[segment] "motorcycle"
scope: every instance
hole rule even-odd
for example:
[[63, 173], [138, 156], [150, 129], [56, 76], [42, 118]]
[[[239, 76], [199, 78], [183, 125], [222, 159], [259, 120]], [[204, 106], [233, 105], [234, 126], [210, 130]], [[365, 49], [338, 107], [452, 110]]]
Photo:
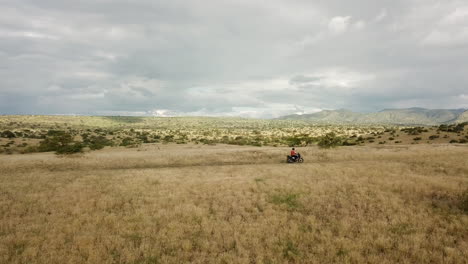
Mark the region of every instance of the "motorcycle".
[[303, 163], [304, 161], [304, 160], [298, 152], [297, 157], [292, 156], [288, 155], [287, 156], [287, 163]]

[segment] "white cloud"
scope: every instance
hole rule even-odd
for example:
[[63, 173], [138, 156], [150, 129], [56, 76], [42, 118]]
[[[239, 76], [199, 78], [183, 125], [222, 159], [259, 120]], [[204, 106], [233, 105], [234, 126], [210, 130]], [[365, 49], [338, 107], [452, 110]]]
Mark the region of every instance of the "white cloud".
[[98, 52], [95, 52], [95, 56], [99, 58], [102, 58], [110, 61], [115, 62], [120, 56], [111, 52], [100, 51], [96, 51]]
[[351, 16], [336, 16], [331, 19], [328, 25], [329, 30], [333, 33], [338, 34], [340, 34], [346, 32], [350, 24]]
[[382, 9], [378, 15], [374, 18], [374, 22], [378, 23], [382, 21], [386, 18], [388, 14], [387, 15], [387, 11], [386, 9]]
[[349, 89], [357, 87], [365, 82], [367, 82], [375, 79], [375, 75], [370, 73], [362, 73], [354, 71], [343, 69], [327, 69], [321, 70], [311, 74], [307, 74], [303, 75], [303, 81], [299, 82], [300, 85], [305, 86], [311, 85], [315, 86], [328, 87], [332, 87], [344, 89]]
[[111, 74], [107, 72], [93, 71], [77, 71], [69, 74], [72, 76], [74, 76], [80, 78], [94, 80], [102, 79], [106, 79], [112, 76]]
[[53, 40], [59, 40], [59, 37], [38, 32], [30, 31], [17, 31], [1, 30], [0, 28], [0, 37], [20, 38], [40, 39]]
[[436, 46], [448, 46], [463, 45], [468, 44], [468, 28], [466, 28], [466, 29], [462, 31], [452, 32], [445, 32], [437, 30], [435, 30], [431, 32], [422, 40], [422, 44]]
[[84, 100], [95, 99], [104, 98], [105, 94], [105, 92], [102, 92], [98, 93], [84, 93], [67, 95], [65, 98], [66, 99], [79, 100]]
[[73, 7], [59, 0], [30, 1], [20, 0], [3, 0], [0, 12], [0, 113], [107, 113], [148, 114], [153, 108], [160, 115], [234, 115], [272, 117], [279, 114], [300, 113], [319, 109], [350, 108], [354, 110], [379, 110], [400, 101], [423, 97], [451, 107], [455, 97], [465, 90], [468, 82], [467, 69], [468, 26], [466, 1], [457, 0], [391, 1], [383, 5], [373, 0], [347, 1], [289, 1], [273, 0], [267, 4], [259, 0], [221, 1], [177, 1], [143, 0], [132, 2], [83, 0], [74, 2]]
[[455, 25], [462, 24], [466, 23], [468, 26], [468, 6], [464, 6], [462, 7], [458, 7], [452, 12], [443, 18], [440, 22], [440, 24], [445, 25]]
[[154, 109], [145, 113], [144, 115], [148, 115], [158, 117], [172, 117], [181, 115], [181, 113], [167, 109]]
[[62, 87], [61, 87], [57, 85], [52, 85], [50, 86], [46, 89], [46, 90], [50, 92], [56, 92], [63, 91]]
[[228, 111], [213, 112], [205, 108], [196, 111], [186, 112], [179, 111], [167, 109], [155, 109], [147, 112], [143, 115], [162, 117], [192, 116], [202, 116], [221, 117], [225, 116], [232, 117], [257, 118], [275, 118], [291, 114], [306, 114], [318, 112], [322, 110], [318, 108], [313, 108], [306, 106], [300, 106], [292, 104], [268, 104], [262, 107], [233, 107]]
[[139, 76], [130, 76], [123, 79], [119, 79], [120, 87], [115, 90], [121, 93], [136, 96], [147, 97], [148, 95], [155, 94], [159, 92], [164, 92], [165, 82], [161, 81], [162, 80], [148, 78]]
[[362, 20], [360, 20], [356, 22], [353, 25], [353, 27], [357, 30], [361, 30], [365, 28], [366, 24], [366, 22]]

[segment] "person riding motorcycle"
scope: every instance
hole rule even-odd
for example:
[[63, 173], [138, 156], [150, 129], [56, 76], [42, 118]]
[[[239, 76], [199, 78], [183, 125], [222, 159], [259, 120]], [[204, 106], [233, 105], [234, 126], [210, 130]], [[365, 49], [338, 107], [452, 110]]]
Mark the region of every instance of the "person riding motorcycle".
[[295, 148], [292, 148], [290, 155], [292, 159], [293, 158], [295, 161], [298, 157], [299, 159], [299, 156], [297, 152], [296, 153]]

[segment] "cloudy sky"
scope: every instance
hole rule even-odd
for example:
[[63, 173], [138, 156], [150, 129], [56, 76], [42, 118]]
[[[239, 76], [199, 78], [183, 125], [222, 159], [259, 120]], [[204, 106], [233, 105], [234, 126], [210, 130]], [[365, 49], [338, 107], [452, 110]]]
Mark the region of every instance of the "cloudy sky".
[[0, 0], [0, 114], [161, 115], [220, 115], [268, 118], [293, 113], [309, 113], [324, 109], [346, 108], [356, 111], [374, 111], [386, 108], [420, 107], [435, 108], [468, 108], [468, 1], [464, 0], [267, 0], [193, 0]]

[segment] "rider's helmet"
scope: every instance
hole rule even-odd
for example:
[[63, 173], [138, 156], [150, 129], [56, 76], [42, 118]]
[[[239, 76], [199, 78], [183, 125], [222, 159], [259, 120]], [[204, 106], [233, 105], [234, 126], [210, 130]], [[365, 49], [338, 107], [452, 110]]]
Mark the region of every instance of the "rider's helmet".
[[292, 150], [295, 150], [295, 148], [292, 148]]

